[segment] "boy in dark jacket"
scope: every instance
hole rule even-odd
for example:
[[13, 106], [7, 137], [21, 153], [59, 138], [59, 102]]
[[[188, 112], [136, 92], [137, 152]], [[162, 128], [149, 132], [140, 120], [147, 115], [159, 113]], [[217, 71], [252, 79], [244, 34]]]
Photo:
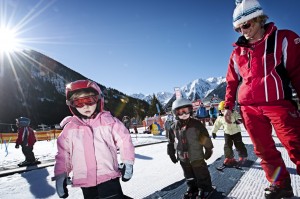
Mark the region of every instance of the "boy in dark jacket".
[[19, 166], [24, 166], [34, 164], [38, 163], [37, 162], [33, 152], [33, 145], [35, 144], [36, 140], [35, 134], [34, 134], [33, 130], [29, 127], [30, 123], [30, 119], [25, 117], [21, 117], [16, 119], [16, 125], [18, 128], [18, 136], [16, 142], [15, 148], [19, 149], [19, 145], [21, 145], [22, 149], [22, 151], [25, 157], [25, 161], [19, 164]]
[[[172, 111], [175, 116], [177, 121], [173, 124], [169, 132], [168, 154], [170, 157], [173, 163], [175, 163], [179, 160], [184, 173], [188, 188], [186, 193], [184, 194], [184, 198], [188, 199], [193, 197], [206, 198], [212, 193], [213, 189], [210, 175], [207, 165], [205, 161], [211, 157], [213, 145], [211, 139], [207, 130], [199, 120], [191, 118], [192, 112], [192, 104], [190, 100], [182, 98], [175, 100], [172, 105]], [[177, 150], [177, 158], [175, 154]], [[176, 148], [175, 145], [175, 139], [176, 141]]]

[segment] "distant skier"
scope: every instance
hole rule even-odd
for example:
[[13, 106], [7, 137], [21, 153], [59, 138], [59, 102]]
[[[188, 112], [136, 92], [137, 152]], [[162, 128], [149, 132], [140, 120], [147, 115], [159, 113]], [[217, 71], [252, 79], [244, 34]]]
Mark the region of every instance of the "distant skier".
[[21, 144], [22, 150], [22, 151], [25, 157], [25, 161], [17, 165], [20, 166], [24, 166], [33, 165], [39, 163], [36, 159], [33, 152], [33, 147], [36, 141], [36, 138], [33, 129], [29, 127], [30, 123], [30, 119], [25, 117], [20, 117], [16, 119], [16, 125], [18, 128], [18, 136], [16, 140], [16, 144], [15, 147], [17, 150]]
[[[230, 124], [226, 122], [223, 113], [224, 115], [225, 107], [225, 101], [221, 101], [219, 104], [218, 108], [220, 112], [219, 115], [216, 120], [212, 129], [212, 137], [215, 139], [217, 135], [216, 134], [219, 129], [223, 126], [225, 143], [224, 146], [224, 154], [225, 156], [224, 165], [229, 166], [241, 165], [245, 163], [247, 159], [248, 153], [247, 155], [247, 150], [242, 140], [240, 124], [242, 123], [239, 120], [239, 115], [235, 111], [231, 116], [231, 121], [233, 121], [234, 122]], [[233, 148], [233, 144], [235, 145], [236, 149], [238, 152], [239, 157], [239, 161], [237, 162], [234, 157]]]
[[196, 113], [196, 117], [201, 121], [204, 126], [206, 126], [207, 111], [206, 108], [202, 102], [201, 102], [200, 106], [197, 110]]
[[167, 139], [168, 138], [170, 129], [171, 129], [171, 125], [173, 124], [175, 120], [172, 114], [167, 114], [164, 124], [164, 129], [166, 133], [165, 135]]
[[130, 124], [131, 122], [129, 117], [128, 116], [124, 116], [122, 119], [122, 121], [125, 126], [128, 130], [129, 132], [130, 130]]
[[[89, 80], [80, 80], [72, 82], [66, 86], [66, 102], [73, 115], [72, 117], [68, 116], [61, 122], [61, 126], [65, 127], [57, 139], [57, 145], [58, 151], [55, 157], [56, 161], [54, 172], [55, 176], [51, 179], [56, 181], [56, 190], [59, 197], [64, 198], [68, 197], [67, 184], [71, 183], [69, 179], [69, 174], [72, 173], [72, 184], [75, 187], [81, 187], [85, 199], [96, 198], [102, 198], [119, 199], [126, 198], [123, 193], [119, 179], [121, 176], [123, 181], [127, 181], [131, 179], [133, 172], [133, 166], [135, 158], [134, 148], [129, 132], [121, 121], [112, 116], [110, 112], [104, 110], [104, 98], [100, 88], [96, 83]], [[118, 149], [122, 163], [118, 165]]]
[[215, 108], [213, 104], [212, 103], [209, 109], [210, 122], [209, 123], [210, 125], [214, 125], [214, 123], [218, 115], [217, 109]]
[[131, 122], [132, 127], [133, 127], [135, 135], [136, 134], [138, 134], [137, 125], [138, 123], [136, 118], [134, 117], [132, 117]]
[[[205, 161], [210, 158], [212, 154], [213, 144], [207, 130], [199, 120], [191, 118], [193, 110], [192, 104], [190, 100], [182, 98], [175, 100], [172, 105], [172, 111], [175, 116], [177, 121], [171, 126], [169, 133], [168, 154], [173, 163], [175, 163], [179, 160], [185, 177], [188, 188], [184, 196], [185, 199], [196, 198], [197, 195], [201, 199], [209, 197], [214, 190], [212, 186], [211, 177], [209, 172], [208, 167]], [[177, 158], [176, 155], [176, 150], [177, 152]]]

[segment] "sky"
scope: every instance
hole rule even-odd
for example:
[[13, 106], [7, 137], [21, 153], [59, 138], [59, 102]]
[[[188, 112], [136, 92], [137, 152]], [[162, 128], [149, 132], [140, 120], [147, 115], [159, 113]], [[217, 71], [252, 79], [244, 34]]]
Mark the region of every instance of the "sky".
[[[8, 27], [15, 30], [21, 48], [32, 49], [42, 53], [52, 58], [79, 73], [107, 87], [113, 88], [129, 95], [136, 93], [151, 94], [162, 91], [173, 92], [175, 87], [181, 87], [196, 79], [225, 76], [230, 54], [233, 49], [232, 45], [239, 35], [232, 28], [232, 14], [235, 7], [235, 0], [228, 0], [205, 1], [199, 0], [67, 0], [0, 0], [1, 28]], [[299, 10], [300, 0], [261, 0], [260, 3], [264, 11], [269, 17], [269, 21], [274, 21], [279, 29], [291, 29], [300, 35], [300, 28], [299, 24], [300, 14]]]

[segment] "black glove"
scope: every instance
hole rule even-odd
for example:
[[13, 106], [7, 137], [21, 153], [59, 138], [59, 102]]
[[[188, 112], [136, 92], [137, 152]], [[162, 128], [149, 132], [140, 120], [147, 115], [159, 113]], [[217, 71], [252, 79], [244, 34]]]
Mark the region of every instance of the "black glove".
[[178, 162], [178, 161], [175, 154], [176, 152], [174, 146], [174, 144], [173, 143], [169, 143], [167, 146], [167, 153], [169, 156], [171, 160], [174, 164]]
[[216, 133], [212, 133], [213, 140], [214, 139], [217, 137]]
[[213, 152], [212, 149], [207, 149], [206, 147], [204, 157], [205, 161], [206, 160], [210, 158]]
[[122, 181], [124, 181], [125, 182], [130, 180], [133, 174], [133, 165], [131, 164], [122, 163], [120, 164], [119, 165], [119, 169], [122, 175]]
[[169, 155], [170, 158], [173, 163], [176, 164], [178, 161], [175, 155]]
[[56, 180], [56, 191], [60, 199], [61, 198], [67, 198], [69, 196], [67, 186], [68, 185], [72, 184], [72, 182], [69, 177], [68, 178], [66, 174], [62, 174], [62, 175], [57, 176], [53, 178], [52, 179], [52, 180]]
[[18, 143], [17, 145], [16, 143], [15, 148], [18, 149], [19, 147]]

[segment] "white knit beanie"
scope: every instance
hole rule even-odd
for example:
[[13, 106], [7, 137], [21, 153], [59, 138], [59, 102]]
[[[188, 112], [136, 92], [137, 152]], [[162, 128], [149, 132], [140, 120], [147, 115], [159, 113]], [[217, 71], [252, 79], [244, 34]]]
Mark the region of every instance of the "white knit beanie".
[[257, 0], [235, 0], [236, 6], [236, 7], [233, 14], [233, 26], [236, 27], [241, 24], [244, 23], [249, 20], [264, 14], [261, 6]]

